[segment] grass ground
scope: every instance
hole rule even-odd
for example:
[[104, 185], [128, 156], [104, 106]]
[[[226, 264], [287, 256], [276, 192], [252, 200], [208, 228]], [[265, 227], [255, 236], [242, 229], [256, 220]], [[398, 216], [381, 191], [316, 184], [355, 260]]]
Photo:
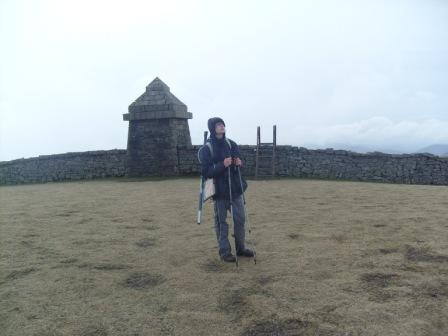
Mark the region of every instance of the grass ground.
[[0, 187], [0, 335], [16, 336], [33, 335], [243, 335], [420, 335], [425, 336], [448, 335], [448, 187], [291, 179], [264, 181], [250, 181], [247, 193], [248, 211], [258, 254], [257, 265], [250, 259], [240, 259], [240, 268], [219, 261], [212, 219], [212, 204], [206, 203], [203, 225], [196, 225], [198, 179], [186, 179], [135, 181], [120, 179]]

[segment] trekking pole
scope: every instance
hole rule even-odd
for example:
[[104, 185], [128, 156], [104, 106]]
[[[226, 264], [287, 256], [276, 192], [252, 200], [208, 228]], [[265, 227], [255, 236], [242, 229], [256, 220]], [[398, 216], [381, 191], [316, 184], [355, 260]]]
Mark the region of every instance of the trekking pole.
[[247, 207], [244, 193], [242, 180], [240, 168], [238, 165], [237, 168], [239, 177], [242, 194], [244, 207], [245, 217], [246, 222], [247, 224], [249, 236], [252, 243], [252, 245], [254, 256], [254, 262], [256, 265], [256, 255], [255, 244], [255, 240], [256, 239], [252, 238], [251, 229], [250, 223], [248, 218]]
[[[204, 183], [204, 175], [203, 177], [201, 172], [200, 186], [199, 193], [198, 211], [197, 218], [197, 223], [198, 225], [201, 224], [202, 217], [203, 199], [204, 187], [203, 189]], [[206, 130], [204, 133], [204, 145], [206, 144], [208, 132]], [[200, 162], [199, 154], [198, 157], [198, 158]]]
[[[233, 208], [232, 194], [231, 187], [231, 165], [229, 165], [228, 167], [228, 171], [229, 189], [230, 207], [231, 214], [233, 223], [234, 230], [235, 232], [235, 224]], [[238, 267], [238, 254], [236, 250], [237, 246], [237, 239], [236, 235], [234, 235], [235, 245], [235, 253], [236, 263], [236, 267]]]

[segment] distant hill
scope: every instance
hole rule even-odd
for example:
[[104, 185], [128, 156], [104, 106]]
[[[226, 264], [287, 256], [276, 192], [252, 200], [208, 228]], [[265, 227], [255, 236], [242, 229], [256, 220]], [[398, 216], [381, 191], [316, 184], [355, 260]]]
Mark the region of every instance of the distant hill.
[[440, 156], [448, 156], [448, 144], [435, 144], [422, 148], [415, 152], [416, 153], [429, 153]]
[[329, 148], [347, 150], [359, 153], [365, 153], [378, 151], [379, 152], [390, 154], [405, 154], [428, 153], [439, 156], [448, 157], [448, 144], [434, 144], [420, 149], [416, 151], [408, 151], [400, 150], [392, 148], [387, 148], [379, 146], [371, 145], [359, 145], [342, 143], [338, 143], [328, 143], [324, 145], [319, 145], [308, 143], [301, 144], [301, 146], [311, 149], [320, 149]]
[[359, 153], [365, 153], [377, 151], [379, 152], [391, 154], [400, 154], [405, 153], [402, 151], [378, 146], [360, 145], [349, 144], [341, 143], [329, 143], [323, 146], [322, 145], [308, 144], [301, 144], [301, 146], [312, 149], [320, 149], [329, 148], [345, 150], [351, 151]]

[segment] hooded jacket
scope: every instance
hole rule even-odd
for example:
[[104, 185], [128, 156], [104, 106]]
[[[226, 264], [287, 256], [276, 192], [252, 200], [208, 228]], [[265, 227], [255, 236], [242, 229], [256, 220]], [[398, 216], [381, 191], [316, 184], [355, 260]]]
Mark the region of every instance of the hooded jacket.
[[[206, 140], [211, 143], [213, 150], [213, 158], [208, 147], [204, 146], [200, 153], [201, 169], [202, 175], [206, 178], [214, 178], [215, 186], [215, 194], [212, 199], [229, 199], [229, 182], [228, 177], [229, 168], [225, 167], [223, 162], [225, 158], [230, 157], [234, 158], [238, 157], [241, 158], [240, 152], [237, 144], [233, 140], [228, 139], [232, 145], [230, 149], [226, 139], [225, 132], [220, 140], [216, 138], [215, 129], [216, 122], [221, 122], [225, 125], [222, 119], [218, 118], [211, 118], [208, 123], [208, 127], [210, 131], [210, 137]], [[240, 178], [237, 167], [233, 164], [230, 165], [231, 179], [232, 198], [235, 198], [241, 195], [247, 188], [247, 183], [241, 173], [241, 177], [243, 190], [241, 188]]]

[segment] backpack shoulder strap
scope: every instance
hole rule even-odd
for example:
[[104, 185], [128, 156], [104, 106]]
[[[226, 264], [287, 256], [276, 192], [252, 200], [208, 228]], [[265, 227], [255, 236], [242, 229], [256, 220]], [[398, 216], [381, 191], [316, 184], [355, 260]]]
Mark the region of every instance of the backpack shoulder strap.
[[225, 138], [228, 145], [231, 151], [232, 148], [232, 145], [230, 139], [229, 138]]
[[214, 155], [213, 151], [213, 147], [211, 143], [212, 142], [207, 141], [206, 144], [207, 147], [209, 148], [212, 159], [213, 157], [213, 153]]
[[[200, 157], [200, 152], [204, 147], [208, 147], [210, 152], [211, 157], [213, 158], [214, 150], [213, 152], [213, 147], [211, 142], [207, 140], [206, 144], [203, 147], [202, 145], [198, 151], [198, 158], [199, 162], [201, 162]], [[232, 145], [230, 139], [226, 138], [225, 138], [228, 145], [231, 151], [232, 148]]]

